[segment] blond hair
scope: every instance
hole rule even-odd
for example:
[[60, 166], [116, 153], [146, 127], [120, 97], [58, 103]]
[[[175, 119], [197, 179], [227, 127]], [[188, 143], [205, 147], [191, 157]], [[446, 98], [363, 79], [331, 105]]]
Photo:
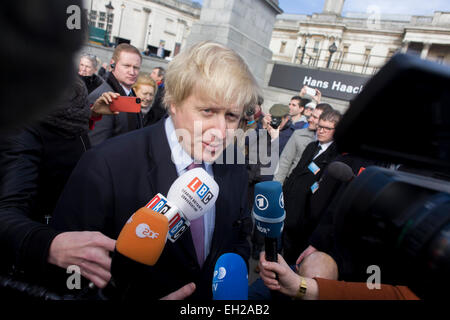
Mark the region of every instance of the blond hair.
[[199, 43], [177, 55], [169, 64], [165, 77], [165, 93], [164, 102], [167, 108], [170, 104], [178, 105], [195, 92], [201, 98], [207, 101], [211, 101], [223, 105], [244, 106], [244, 110], [253, 106], [257, 101], [260, 90], [256, 81], [245, 62], [237, 53], [221, 44], [209, 41], [205, 41]]
[[157, 89], [156, 83], [150, 76], [149, 74], [141, 73], [138, 77], [136, 83], [131, 87], [135, 90], [138, 90], [139, 87], [143, 85], [148, 85], [154, 88], [155, 94]]

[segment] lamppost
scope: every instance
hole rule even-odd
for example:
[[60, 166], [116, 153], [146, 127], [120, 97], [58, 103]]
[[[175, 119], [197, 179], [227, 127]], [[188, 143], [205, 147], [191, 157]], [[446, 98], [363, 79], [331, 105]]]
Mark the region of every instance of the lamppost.
[[109, 40], [108, 27], [110, 23], [110, 19], [112, 12], [114, 9], [114, 7], [112, 5], [111, 0], [106, 6], [105, 4], [107, 18], [106, 20], [105, 37], [105, 46], [108, 47], [109, 47]]
[[120, 33], [121, 35], [121, 24], [122, 20], [123, 12], [125, 8], [125, 4], [123, 2], [121, 5], [121, 14], [120, 18], [119, 27], [118, 37], [120, 38], [121, 37]]
[[300, 64], [303, 64], [303, 61], [306, 49], [308, 38], [307, 40], [307, 36], [305, 39], [305, 43], [302, 49], [302, 54]]
[[332, 56], [337, 50], [337, 45], [336, 47], [335, 43], [334, 41], [332, 45], [330, 45], [329, 50], [330, 55], [327, 63], [327, 67], [325, 68], [329, 68], [329, 67], [331, 60]]

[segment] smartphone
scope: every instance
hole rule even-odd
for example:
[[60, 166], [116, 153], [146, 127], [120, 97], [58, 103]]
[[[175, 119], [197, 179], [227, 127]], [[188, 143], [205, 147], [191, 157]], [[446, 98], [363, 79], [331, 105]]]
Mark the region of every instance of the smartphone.
[[312, 97], [316, 95], [316, 90], [312, 88], [308, 87], [306, 87], [306, 94]]
[[139, 113], [141, 110], [141, 99], [136, 97], [122, 96], [120, 96], [115, 99], [113, 99], [109, 106], [111, 111], [115, 112], [116, 111], [122, 112]]

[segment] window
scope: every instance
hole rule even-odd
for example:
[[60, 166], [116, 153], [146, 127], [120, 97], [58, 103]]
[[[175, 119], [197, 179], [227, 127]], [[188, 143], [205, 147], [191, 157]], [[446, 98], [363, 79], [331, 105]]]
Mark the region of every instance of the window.
[[97, 26], [98, 28], [103, 29], [105, 28], [105, 24], [104, 23], [100, 23], [100, 21]]
[[92, 10], [90, 14], [90, 17], [91, 21], [95, 21], [97, 18], [97, 11], [93, 10]]
[[106, 17], [106, 13], [104, 12], [100, 12], [99, 15], [99, 21], [100, 21], [104, 22]]
[[282, 41], [280, 47], [279, 53], [281, 54], [285, 52], [287, 42], [286, 41]]
[[320, 40], [315, 40], [314, 45], [313, 51], [314, 53], [318, 53], [320, 44]]

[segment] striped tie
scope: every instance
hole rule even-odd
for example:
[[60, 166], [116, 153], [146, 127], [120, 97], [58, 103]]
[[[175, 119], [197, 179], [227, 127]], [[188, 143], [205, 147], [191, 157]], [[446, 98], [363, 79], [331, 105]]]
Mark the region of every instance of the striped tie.
[[[204, 223], [203, 216], [199, 218], [191, 221], [190, 224], [191, 233], [193, 240], [194, 244], [199, 265], [202, 267], [204, 262]], [[203, 167], [202, 164], [197, 164], [193, 162], [187, 167], [187, 171], [198, 167]]]

